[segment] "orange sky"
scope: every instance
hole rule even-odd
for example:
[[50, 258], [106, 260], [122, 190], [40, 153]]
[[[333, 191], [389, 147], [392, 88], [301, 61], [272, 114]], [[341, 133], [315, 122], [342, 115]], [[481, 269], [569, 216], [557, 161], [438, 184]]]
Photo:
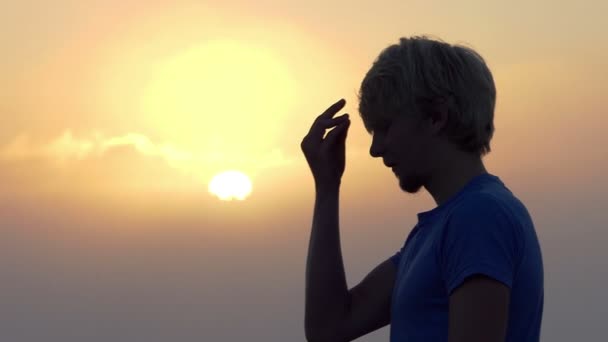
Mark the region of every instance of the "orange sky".
[[[15, 306], [44, 331], [49, 312], [32, 313], [38, 301], [79, 303], [62, 314], [111, 321], [111, 305], [102, 314], [95, 311], [96, 297], [119, 303], [121, 290], [135, 302], [161, 308], [197, 297], [183, 314], [187, 323], [166, 323], [162, 315], [148, 318], [165, 324], [166, 339], [176, 338], [184, 330], [207, 340], [234, 340], [239, 334], [220, 328], [216, 323], [237, 315], [245, 326], [273, 320], [275, 312], [283, 312], [286, 328], [272, 335], [271, 328], [255, 335], [258, 340], [300, 340], [305, 256], [312, 211], [313, 183], [299, 145], [315, 116], [340, 97], [348, 100], [344, 110], [353, 118], [347, 142], [347, 165], [342, 187], [341, 214], [343, 252], [350, 286], [359, 281], [374, 265], [394, 253], [415, 223], [415, 214], [435, 207], [427, 192], [413, 196], [402, 193], [392, 172], [368, 155], [370, 140], [358, 116], [356, 98], [359, 83], [380, 50], [403, 36], [426, 34], [473, 47], [485, 58], [494, 75], [497, 89], [496, 130], [485, 164], [527, 205], [535, 221], [545, 258], [547, 293], [545, 336], [565, 336], [558, 322], [577, 317], [576, 310], [590, 317], [578, 330], [600, 331], [590, 312], [608, 305], [573, 303], [574, 311], [563, 313], [562, 304], [552, 302], [570, 286], [600, 296], [599, 287], [589, 280], [572, 284], [573, 272], [586, 262], [596, 265], [608, 256], [597, 241], [607, 241], [604, 216], [608, 155], [606, 151], [608, 56], [606, 2], [512, 2], [462, 1], [448, 5], [435, 1], [335, 1], [279, 2], [268, 1], [58, 1], [10, 1], [0, 4], [0, 114], [0, 217], [8, 259], [24, 258], [22, 265], [3, 261], [0, 269], [14, 276], [14, 284], [4, 288]], [[281, 294], [290, 299], [275, 299], [266, 316], [254, 318], [236, 312], [236, 302], [228, 295], [219, 294], [228, 282], [238, 293], [251, 284], [250, 293], [264, 294], [279, 268], [287, 277]], [[254, 190], [246, 201], [221, 202], [207, 192], [208, 183], [216, 173], [234, 168], [251, 176]], [[152, 328], [119, 315], [114, 318], [133, 329], [133, 336], [162, 336], [142, 332]], [[60, 282], [57, 292], [24, 285]], [[386, 330], [362, 340], [387, 340]], [[184, 298], [166, 297], [175, 287], [182, 289]], [[80, 289], [83, 302], [70, 295], [69, 289]], [[151, 298], [138, 293], [141, 286], [150, 288]], [[97, 270], [104, 281], [88, 283]], [[17, 329], [7, 333], [14, 341], [21, 334]], [[171, 273], [178, 285], [164, 282]], [[220, 313], [204, 306], [214, 302]], [[93, 331], [82, 328], [81, 334], [93, 336]]]

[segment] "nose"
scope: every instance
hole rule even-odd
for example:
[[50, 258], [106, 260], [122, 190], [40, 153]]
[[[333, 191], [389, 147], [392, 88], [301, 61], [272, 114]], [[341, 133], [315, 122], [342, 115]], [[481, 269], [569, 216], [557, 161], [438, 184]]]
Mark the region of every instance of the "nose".
[[372, 138], [372, 143], [370, 149], [370, 155], [375, 158], [384, 156], [385, 150], [384, 143], [379, 135], [374, 134]]

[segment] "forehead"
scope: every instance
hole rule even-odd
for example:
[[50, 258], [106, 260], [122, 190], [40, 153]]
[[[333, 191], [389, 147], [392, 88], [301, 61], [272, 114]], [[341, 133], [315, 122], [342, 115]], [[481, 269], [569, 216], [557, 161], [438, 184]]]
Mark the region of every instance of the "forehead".
[[376, 120], [376, 124], [381, 127], [390, 125], [391, 126], [398, 126], [404, 128], [409, 128], [409, 127], [413, 128], [417, 126], [419, 120], [415, 116], [408, 113], [399, 113], [401, 114], [386, 116], [379, 116]]
[[390, 127], [398, 125], [402, 129], [408, 129], [406, 130], [414, 129], [419, 125], [419, 119], [414, 108], [407, 110], [394, 111], [382, 106], [374, 106], [374, 108], [366, 108], [366, 112], [361, 112], [365, 125], [369, 132], [371, 133], [375, 130], [384, 130]]

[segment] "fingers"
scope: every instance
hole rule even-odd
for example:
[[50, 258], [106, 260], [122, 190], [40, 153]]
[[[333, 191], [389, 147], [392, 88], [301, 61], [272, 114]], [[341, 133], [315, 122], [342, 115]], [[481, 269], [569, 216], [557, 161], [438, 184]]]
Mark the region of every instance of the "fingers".
[[326, 130], [339, 125], [344, 122], [348, 120], [348, 114], [345, 114], [334, 118], [316, 121], [311, 128], [309, 134], [310, 138], [314, 140], [314, 141], [322, 141]]
[[328, 145], [329, 146], [333, 145], [339, 139], [345, 139], [350, 125], [350, 120], [347, 119], [339, 124], [332, 130], [329, 132], [325, 138], [323, 143]]
[[309, 138], [315, 141], [321, 141], [326, 129], [330, 128], [338, 124], [348, 118], [347, 114], [334, 118], [333, 117], [339, 110], [343, 108], [346, 102], [344, 99], [342, 99], [332, 105], [328, 108], [320, 115], [316, 118], [311, 127], [309, 131]]
[[323, 112], [317, 119], [323, 120], [330, 119], [341, 109], [343, 108], [346, 102], [344, 99], [340, 99], [340, 100], [332, 105]]

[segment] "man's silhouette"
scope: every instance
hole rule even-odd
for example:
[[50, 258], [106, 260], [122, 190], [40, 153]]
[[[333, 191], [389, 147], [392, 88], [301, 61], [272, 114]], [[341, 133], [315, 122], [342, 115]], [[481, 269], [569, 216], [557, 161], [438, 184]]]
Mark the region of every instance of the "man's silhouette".
[[[396, 342], [441, 341], [458, 342], [539, 341], [544, 299], [543, 266], [541, 251], [533, 222], [526, 208], [498, 177], [487, 172], [481, 158], [490, 151], [496, 93], [492, 75], [483, 58], [470, 48], [424, 37], [400, 38], [399, 43], [386, 48], [375, 61], [362, 82], [359, 94], [359, 112], [366, 129], [372, 136], [370, 155], [383, 158], [384, 164], [392, 169], [402, 190], [414, 194], [424, 187], [433, 197], [438, 207], [418, 214], [418, 223], [410, 232], [402, 248], [376, 267], [355, 287], [348, 290], [340, 248], [338, 208], [341, 178], [345, 168], [345, 142], [350, 122], [348, 114], [333, 117], [345, 104], [344, 100], [338, 101], [317, 118], [300, 145], [313, 174], [316, 193], [306, 272], [305, 334], [309, 341], [349, 341], [390, 324], [390, 340]], [[325, 130], [333, 128], [325, 137]]]

